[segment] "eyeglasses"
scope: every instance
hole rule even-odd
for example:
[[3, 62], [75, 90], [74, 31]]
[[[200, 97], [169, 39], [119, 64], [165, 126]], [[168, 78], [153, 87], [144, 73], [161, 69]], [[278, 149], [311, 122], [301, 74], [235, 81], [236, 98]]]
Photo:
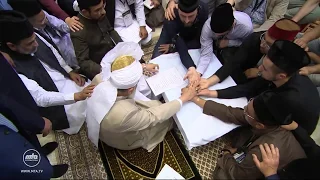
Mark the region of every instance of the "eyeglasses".
[[[244, 112], [244, 115], [248, 117], [253, 120], [255, 120], [255, 118], [248, 114], [247, 109], [246, 111], [247, 107], [246, 105], [244, 108], [243, 114]], [[254, 98], [251, 98], [248, 103], [249, 104], [253, 99]]]
[[270, 49], [270, 47], [267, 43], [265, 39], [265, 33], [267, 32], [264, 32], [264, 33], [260, 35], [260, 39], [263, 46], [265, 48], [268, 50]]

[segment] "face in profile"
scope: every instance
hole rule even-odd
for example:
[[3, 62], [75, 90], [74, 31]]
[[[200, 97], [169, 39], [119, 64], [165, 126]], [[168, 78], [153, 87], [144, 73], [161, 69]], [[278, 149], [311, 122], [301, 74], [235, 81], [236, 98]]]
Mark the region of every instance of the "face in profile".
[[104, 0], [101, 0], [101, 1], [98, 5], [90, 7], [89, 10], [82, 10], [85, 11], [86, 16], [87, 16], [94, 20], [101, 20], [105, 17], [106, 13], [105, 9], [106, 3]]
[[268, 56], [265, 56], [263, 60], [261, 65], [258, 68], [261, 73], [261, 76], [265, 79], [269, 81], [276, 81], [287, 78], [287, 74], [282, 71], [272, 62]]
[[38, 44], [36, 40], [36, 36], [34, 32], [33, 35], [30, 37], [22, 40], [16, 44], [8, 43], [7, 44], [10, 49], [16, 52], [23, 54], [32, 54], [36, 52], [37, 50]]

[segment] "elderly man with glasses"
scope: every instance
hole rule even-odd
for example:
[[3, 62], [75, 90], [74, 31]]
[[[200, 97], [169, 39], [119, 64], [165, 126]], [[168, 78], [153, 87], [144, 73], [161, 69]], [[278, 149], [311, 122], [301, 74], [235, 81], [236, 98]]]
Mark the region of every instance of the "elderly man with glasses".
[[[261, 64], [258, 68], [261, 74], [261, 76], [245, 84], [235, 86], [220, 90], [207, 90], [207, 89], [198, 91], [198, 95], [203, 95], [211, 97], [226, 98], [224, 99], [243, 97], [251, 98], [263, 93], [270, 92], [274, 92], [272, 106], [276, 107], [275, 112], [281, 114], [285, 114], [282, 116], [289, 117], [290, 113], [290, 119], [294, 120], [310, 134], [314, 131], [318, 121], [320, 109], [320, 99], [316, 88], [308, 77], [299, 74], [299, 70], [310, 63], [310, 58], [305, 50], [291, 41], [283, 40], [276, 40], [271, 46], [267, 54], [263, 59]], [[266, 39], [268, 42], [268, 37]]]
[[257, 32], [253, 33], [248, 37], [244, 41], [234, 54], [226, 59], [224, 65], [216, 72], [209, 78], [205, 79], [201, 79], [200, 85], [199, 89], [205, 89], [213, 85], [223, 81], [229, 76], [233, 78], [237, 84], [242, 84], [247, 82], [251, 79], [258, 76], [260, 74], [257, 68], [256, 68], [259, 61], [261, 61], [275, 40], [286, 40], [293, 41], [295, 37], [300, 30], [299, 25], [295, 22], [291, 20], [287, 19], [281, 19], [274, 24], [268, 31], [264, 32]]
[[232, 123], [243, 126], [241, 131], [232, 132], [232, 138], [237, 139], [237, 145], [228, 146], [220, 152], [221, 154], [218, 160], [213, 179], [256, 179], [263, 178], [263, 174], [259, 170], [254, 164], [252, 158], [254, 153], [260, 160], [262, 156], [258, 145], [267, 143], [279, 148], [280, 155], [279, 170], [295, 159], [305, 158], [306, 156], [301, 146], [290, 131], [281, 128], [281, 125], [285, 125], [290, 124], [292, 120], [282, 116], [282, 114], [277, 114], [275, 106], [270, 106], [270, 101], [274, 100], [273, 92], [268, 92], [249, 101], [248, 105], [243, 108], [245, 109], [229, 107], [209, 100], [204, 100], [196, 96], [191, 100], [204, 109], [203, 113], [210, 116], [214, 116], [226, 123]]

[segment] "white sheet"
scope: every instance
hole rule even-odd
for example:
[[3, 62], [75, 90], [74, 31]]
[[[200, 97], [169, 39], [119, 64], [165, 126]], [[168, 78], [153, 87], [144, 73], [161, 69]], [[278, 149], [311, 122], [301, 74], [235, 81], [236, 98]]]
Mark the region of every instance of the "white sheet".
[[[205, 115], [202, 113], [202, 109], [192, 102], [187, 102], [189, 103], [184, 104], [180, 111], [174, 116], [174, 118], [184, 138], [186, 145], [190, 151], [193, 147], [204, 145], [222, 136], [238, 126], [237, 125], [224, 123], [214, 117]], [[150, 62], [154, 63], [159, 64], [159, 72], [164, 71], [173, 67], [175, 67], [179, 73], [184, 74], [188, 71], [182, 64], [179, 55], [176, 53], [159, 56]], [[229, 106], [236, 107], [244, 107], [247, 103], [247, 98], [227, 99], [206, 98]], [[183, 85], [180, 86], [167, 91], [162, 94], [166, 102], [176, 99], [180, 97], [181, 89], [185, 86]], [[221, 64], [218, 59], [214, 58], [210, 63], [209, 66], [203, 76], [205, 78], [209, 77], [221, 67]], [[225, 81], [209, 88], [210, 89], [221, 89], [236, 85], [232, 78], [228, 77]], [[200, 55], [200, 50], [189, 50], [189, 53], [196, 64], [198, 63]]]
[[188, 83], [183, 80], [183, 74], [180, 74], [175, 67], [162, 71], [161, 71], [155, 75], [146, 79], [147, 82], [155, 96], [157, 96], [162, 93], [169, 90], [179, 86], [184, 85], [186, 86], [187, 84]]
[[183, 177], [177, 172], [172, 168], [169, 165], [165, 164], [164, 166], [158, 175], [157, 174], [156, 180], [160, 180], [167, 179], [173, 180], [177, 179], [182, 180], [186, 178]]

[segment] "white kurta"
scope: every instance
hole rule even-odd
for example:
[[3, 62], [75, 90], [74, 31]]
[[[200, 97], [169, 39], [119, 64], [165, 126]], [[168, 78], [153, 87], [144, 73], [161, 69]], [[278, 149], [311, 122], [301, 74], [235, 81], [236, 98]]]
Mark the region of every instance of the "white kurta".
[[[132, 42], [144, 44], [148, 43], [151, 40], [152, 36], [151, 31], [152, 31], [150, 27], [146, 25], [146, 20], [144, 10], [143, 0], [115, 0], [115, 19], [114, 28], [118, 33], [121, 38], [124, 42]], [[128, 26], [126, 26], [125, 21], [122, 15], [124, 13], [129, 10], [130, 10], [129, 6], [127, 2], [130, 4], [135, 3], [135, 11], [136, 19], [133, 19], [132, 24]], [[139, 35], [140, 27], [141, 26], [146, 26], [146, 29], [148, 33], [148, 37], [142, 41]]]
[[[50, 67], [46, 64], [40, 60], [41, 63], [53, 81], [59, 92], [52, 92], [44, 90], [35, 80], [29, 79], [25, 76], [19, 73], [19, 76], [27, 88], [34, 99], [38, 106], [43, 107], [55, 106], [60, 105], [64, 105], [65, 110], [70, 127], [70, 128], [62, 130], [69, 134], [73, 134], [78, 133], [85, 120], [86, 114], [86, 100], [82, 101], [74, 102], [74, 93], [81, 91], [85, 87], [91, 83], [88, 82], [82, 87], [79, 86], [73, 81], [64, 77], [60, 72]], [[60, 64], [68, 73], [72, 70], [66, 63], [55, 48], [49, 43], [40, 36], [38, 36], [52, 51], [56, 57]]]

